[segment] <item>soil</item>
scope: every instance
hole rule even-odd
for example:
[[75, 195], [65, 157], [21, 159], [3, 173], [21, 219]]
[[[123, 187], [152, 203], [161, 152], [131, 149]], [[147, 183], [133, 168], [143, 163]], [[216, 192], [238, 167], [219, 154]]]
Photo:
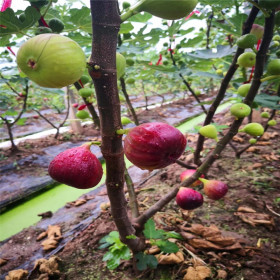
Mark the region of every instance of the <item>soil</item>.
[[[116, 270], [109, 270], [102, 258], [109, 249], [99, 249], [100, 239], [116, 229], [110, 214], [110, 206], [107, 204], [100, 206], [102, 210], [95, 218], [90, 220], [81, 230], [77, 229], [60, 250], [43, 252], [42, 256], [48, 260], [53, 254], [58, 257], [49, 269], [35, 268], [29, 271], [29, 279], [63, 279], [80, 280], [89, 279], [93, 280], [120, 279], [128, 280], [141, 279], [168, 279], [201, 280], [205, 279], [258, 280], [279, 280], [280, 268], [280, 162], [279, 135], [280, 126], [280, 120], [278, 114], [278, 125], [273, 127], [269, 128], [264, 138], [241, 155], [240, 159], [235, 157], [234, 148], [227, 146], [220, 159], [216, 160], [205, 177], [222, 181], [229, 186], [229, 191], [223, 199], [216, 201], [210, 200], [204, 194], [204, 202], [203, 206], [192, 211], [181, 210], [173, 200], [153, 217], [157, 229], [161, 229], [167, 232], [176, 232], [181, 234], [182, 239], [171, 238], [170, 242], [176, 242], [184, 259], [180, 261], [173, 256], [165, 265], [163, 260], [156, 268], [135, 272], [135, 264], [132, 259], [122, 261]], [[2, 275], [18, 267], [27, 261], [27, 257], [35, 263], [31, 256], [33, 251], [38, 250], [40, 243], [35, 241], [41, 231], [35, 225], [1, 243], [2, 251], [0, 255]], [[144, 180], [136, 189], [141, 214], [175, 186], [180, 185], [180, 174], [185, 168], [177, 164], [172, 164]], [[31, 148], [26, 149], [26, 143], [20, 144], [21, 153], [9, 156], [11, 162], [20, 156], [26, 156], [35, 152], [40, 152], [40, 148], [65, 141], [62, 134], [61, 139], [55, 140], [51, 137], [38, 141], [32, 140]], [[187, 134], [189, 148], [180, 159], [188, 164], [192, 164], [193, 157], [191, 152], [195, 147], [197, 134]], [[89, 216], [87, 211], [97, 206], [93, 200], [89, 199], [80, 207], [81, 213], [73, 219], [73, 224], [77, 224]], [[243, 133], [239, 133], [232, 143], [238, 150], [247, 145], [249, 137]], [[143, 122], [152, 116], [161, 120], [162, 108], [156, 111], [144, 112], [139, 121]], [[232, 122], [232, 117], [226, 113], [216, 114], [215, 122], [225, 124]], [[205, 142], [205, 146], [202, 155], [203, 159], [215, 146], [215, 141], [210, 139]], [[62, 243], [67, 231], [65, 224], [57, 222], [62, 232]], [[69, 138], [74, 141], [80, 141], [82, 136], [73, 135]], [[4, 259], [9, 249], [14, 256]], [[9, 151], [4, 151], [4, 156], [8, 156]], [[148, 242], [147, 249], [151, 248], [151, 242]], [[203, 193], [202, 186], [196, 188]], [[90, 131], [88, 126], [85, 131]]]

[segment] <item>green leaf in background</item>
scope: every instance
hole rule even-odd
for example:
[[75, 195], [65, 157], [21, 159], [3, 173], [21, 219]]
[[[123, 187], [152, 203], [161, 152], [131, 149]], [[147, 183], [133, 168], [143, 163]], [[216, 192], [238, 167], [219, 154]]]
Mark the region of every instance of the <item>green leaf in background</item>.
[[179, 247], [174, 243], [167, 240], [158, 240], [153, 243], [153, 244], [159, 247], [162, 252], [167, 253], [175, 253], [179, 251]]
[[24, 30], [28, 28], [33, 26], [38, 20], [41, 16], [39, 12], [34, 8], [34, 7], [28, 6], [24, 12], [26, 17], [24, 21], [20, 21], [11, 8], [7, 8], [4, 12], [1, 12], [0, 23], [0, 25], [5, 27], [0, 27], [0, 34], [1, 38], [2, 36], [11, 34], [20, 33]]
[[157, 267], [158, 263], [158, 262], [155, 256], [151, 255], [146, 255], [145, 253], [141, 252], [140, 252], [135, 255], [135, 256], [137, 260], [138, 260], [136, 265], [137, 265], [138, 270], [142, 271], [148, 268], [155, 269]]
[[265, 94], [262, 93], [262, 94], [257, 95], [254, 100], [257, 103], [262, 107], [264, 107], [272, 109], [279, 110], [280, 108], [280, 104], [277, 103], [280, 101], [280, 97], [276, 96], [272, 96]]
[[70, 18], [74, 25], [76, 25], [79, 29], [84, 31], [88, 33], [92, 33], [92, 24], [91, 20], [90, 9], [86, 7], [82, 7], [81, 9], [71, 9], [70, 12]]
[[178, 233], [174, 231], [172, 231], [168, 232], [170, 231], [164, 233], [164, 234], [166, 238], [173, 238], [183, 240], [183, 237]]
[[144, 227], [144, 231], [143, 232], [146, 238], [149, 239], [160, 239], [164, 237], [164, 231], [162, 230], [156, 230], [155, 226], [155, 222], [151, 219], [150, 219], [145, 223]]
[[28, 118], [23, 118], [19, 119], [16, 123], [17, 125], [21, 126], [25, 124], [27, 119]]
[[176, 70], [176, 68], [172, 66], [167, 67], [162, 65], [149, 65], [149, 63], [145, 62], [147, 63], [144, 63], [142, 64], [149, 68], [157, 71], [164, 72], [175, 72]]
[[129, 22], [125, 23], [123, 23], [121, 24], [119, 33], [121, 34], [128, 33], [134, 29], [134, 26]]
[[144, 23], [148, 21], [148, 20], [152, 18], [152, 15], [148, 13], [144, 12], [145, 13], [139, 13], [129, 18], [128, 21], [135, 22]]

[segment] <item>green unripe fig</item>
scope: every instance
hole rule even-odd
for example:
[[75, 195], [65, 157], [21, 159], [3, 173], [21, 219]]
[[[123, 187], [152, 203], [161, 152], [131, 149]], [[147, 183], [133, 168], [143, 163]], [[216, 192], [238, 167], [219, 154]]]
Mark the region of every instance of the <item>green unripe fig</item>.
[[81, 97], [86, 98], [90, 97], [94, 92], [93, 89], [89, 88], [83, 88], [78, 91], [78, 92]]
[[217, 130], [215, 126], [210, 124], [211, 125], [208, 125], [204, 126], [199, 129], [199, 133], [203, 136], [208, 138], [215, 139], [217, 141], [218, 141], [218, 137], [217, 137], [218, 135]]
[[126, 78], [126, 83], [129, 84], [134, 84], [135, 83], [135, 79], [133, 78], [128, 78], [127, 80]]
[[35, 32], [35, 35], [45, 34], [47, 33], [51, 33], [53, 32], [50, 28], [42, 26], [41, 28], [41, 26], [37, 28]]
[[275, 126], [277, 124], [276, 120], [273, 119], [267, 122], [269, 123], [266, 123], [270, 126]]
[[238, 57], [237, 64], [242, 67], [253, 67], [255, 65], [256, 61], [256, 54], [252, 52], [246, 52], [242, 54]]
[[200, 96], [201, 94], [200, 90], [195, 90], [195, 94], [196, 96]]
[[125, 2], [122, 3], [122, 5], [123, 9], [127, 9], [132, 5], [130, 3], [125, 1]]
[[64, 28], [64, 25], [62, 21], [56, 18], [52, 18], [52, 20], [51, 18], [48, 24], [50, 28], [51, 28], [53, 32], [58, 33], [62, 32]]
[[280, 0], [259, 0], [258, 5], [259, 3], [260, 7], [268, 9], [273, 9], [277, 8], [280, 4]]
[[223, 64], [219, 64], [217, 68], [220, 69], [224, 68], [224, 65]]
[[223, 74], [223, 71], [221, 69], [217, 69], [216, 72], [216, 74], [221, 75]]
[[275, 59], [273, 60], [268, 63], [267, 70], [268, 74], [273, 75], [280, 75], [280, 59]]
[[277, 12], [275, 15], [275, 24], [276, 26], [280, 26], [280, 12]]
[[76, 117], [83, 120], [84, 119], [91, 117], [90, 116], [88, 112], [89, 111], [81, 110], [76, 113]]
[[125, 102], [126, 100], [124, 96], [120, 94], [119, 93], [119, 98], [120, 102]]
[[22, 22], [24, 22], [26, 18], [26, 15], [23, 13], [19, 15], [19, 20]]
[[129, 66], [133, 66], [134, 64], [134, 60], [130, 58], [126, 59], [126, 64]]
[[251, 144], [254, 144], [258, 141], [256, 139], [252, 138], [250, 139], [249, 140], [250, 145]]
[[43, 87], [52, 88], [61, 88], [74, 83], [77, 82], [84, 72], [86, 67], [86, 60], [84, 52], [76, 42], [64, 36], [57, 34], [41, 34], [26, 41], [20, 48], [17, 54], [17, 63], [22, 72], [26, 74], [28, 78]]
[[143, 2], [144, 3], [140, 6], [140, 10], [143, 11], [147, 12], [153, 15], [161, 18], [164, 19], [174, 20], [182, 18], [188, 15], [196, 6], [198, 2], [198, 0], [160, 0], [162, 1], [154, 0], [147, 0]]
[[262, 112], [261, 115], [262, 118], [269, 118], [270, 116], [271, 115], [267, 112]]
[[251, 84], [244, 84], [240, 86], [237, 90], [237, 92], [240, 96], [245, 97], [246, 97], [246, 96], [248, 93], [251, 86]]
[[166, 66], [170, 63], [166, 60], [164, 60], [163, 63], [164, 66]]
[[273, 36], [272, 40], [275, 41], [280, 41], [280, 36], [278, 35], [274, 35], [276, 36]]
[[232, 105], [230, 109], [231, 114], [237, 118], [238, 119], [243, 118], [249, 115], [250, 115], [251, 111], [251, 108], [247, 105], [243, 103], [237, 103], [233, 105]]
[[166, 42], [162, 45], [165, 47], [168, 47], [169, 44]]
[[245, 126], [244, 128], [239, 130], [239, 132], [244, 132], [252, 136], [256, 136], [255, 137], [263, 135], [264, 131], [264, 129], [262, 125], [258, 123], [250, 123], [246, 125]]
[[82, 75], [79, 80], [81, 81], [83, 85], [87, 84], [90, 80], [90, 78], [86, 75]]
[[249, 48], [253, 48], [256, 43], [257, 45], [257, 37], [253, 34], [248, 34], [241, 36], [237, 41], [237, 46], [243, 49]]
[[254, 34], [256, 36], [257, 40], [258, 40], [262, 39], [264, 32], [264, 27], [257, 24], [253, 24], [251, 29], [250, 34]]
[[134, 123], [131, 121], [132, 120], [127, 117], [121, 117], [121, 121], [122, 125], [126, 125], [130, 123]]
[[116, 53], [116, 61], [117, 77], [118, 79], [122, 77], [125, 73], [126, 61], [125, 57], [119, 53]]

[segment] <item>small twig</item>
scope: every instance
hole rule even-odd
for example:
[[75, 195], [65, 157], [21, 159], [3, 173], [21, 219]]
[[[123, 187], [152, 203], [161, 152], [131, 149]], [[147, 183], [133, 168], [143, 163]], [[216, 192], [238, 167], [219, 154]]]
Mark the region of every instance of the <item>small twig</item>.
[[265, 203], [266, 207], [269, 211], [275, 215], [280, 217], [280, 214], [276, 212], [271, 208], [266, 204], [268, 203]]
[[182, 161], [178, 159], [174, 162], [181, 166], [189, 169], [196, 169], [197, 167], [190, 165], [189, 165]]

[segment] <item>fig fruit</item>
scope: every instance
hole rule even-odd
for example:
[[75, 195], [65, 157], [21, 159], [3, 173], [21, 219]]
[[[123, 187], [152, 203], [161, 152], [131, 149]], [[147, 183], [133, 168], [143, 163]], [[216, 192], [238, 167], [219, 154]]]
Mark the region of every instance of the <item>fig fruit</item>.
[[216, 72], [216, 74], [221, 75], [223, 74], [223, 70], [221, 69], [217, 69]]
[[154, 0], [145, 0], [141, 6], [140, 5], [140, 10], [143, 11], [147, 12], [153, 15], [161, 18], [164, 19], [174, 20], [182, 18], [186, 16], [191, 12], [193, 11], [196, 6], [198, 2], [197, 0], [160, 0], [162, 1]]
[[90, 144], [84, 144], [84, 145], [66, 150], [58, 154], [51, 162], [48, 168], [49, 175], [55, 180], [61, 183], [80, 189], [84, 189], [91, 188], [95, 186], [99, 183], [101, 179], [103, 174], [103, 170], [101, 164], [97, 158], [90, 150]]
[[128, 2], [124, 1], [122, 4], [123, 9], [127, 9], [132, 5]]
[[264, 131], [264, 129], [262, 125], [258, 123], [250, 123], [246, 125], [241, 129], [240, 128], [239, 132], [244, 132], [252, 136], [256, 136], [255, 137], [263, 135]]
[[255, 65], [256, 61], [256, 54], [252, 52], [246, 52], [242, 54], [238, 57], [237, 64], [242, 67], [253, 67]]
[[276, 120], [272, 119], [273, 120], [269, 120], [267, 124], [270, 126], [274, 126], [278, 124], [277, 123]]
[[186, 146], [186, 138], [178, 129], [165, 123], [156, 122], [152, 123], [145, 123], [131, 129], [128, 133], [124, 140], [124, 152], [126, 156], [133, 164], [142, 169], [152, 170], [165, 167], [175, 162], [181, 155], [184, 151]]
[[80, 105], [77, 103], [76, 103], [72, 104], [73, 109], [74, 108], [76, 108]]
[[119, 53], [117, 53], [116, 56], [116, 61], [117, 77], [118, 79], [125, 75], [126, 60], [125, 57]]
[[262, 112], [261, 115], [262, 118], [269, 118], [270, 116], [271, 115], [267, 112]]
[[280, 75], [280, 59], [276, 59], [272, 60], [268, 63], [267, 70], [268, 74], [273, 75]]
[[256, 36], [257, 40], [258, 40], [262, 39], [264, 32], [264, 27], [257, 24], [253, 24], [251, 29], [250, 34], [254, 34]]
[[126, 83], [129, 84], [134, 84], [135, 83], [135, 79], [133, 78], [128, 78], [127, 80], [126, 78]]
[[[182, 183], [184, 181], [193, 175], [196, 171], [197, 170], [191, 169], [187, 169], [180, 174], [180, 179]], [[197, 180], [188, 187], [195, 187], [201, 184], [200, 180]], [[204, 175], [201, 175], [201, 178], [204, 178]]]
[[86, 98], [91, 97], [94, 92], [94, 90], [90, 88], [81, 88], [78, 92], [81, 97]]
[[241, 36], [237, 41], [237, 46], [243, 49], [249, 48], [253, 48], [257, 42], [258, 41], [256, 36], [253, 34], [248, 34]]
[[268, 9], [273, 9], [277, 8], [280, 4], [280, 0], [259, 0], [258, 5], [259, 3], [260, 7], [262, 7]]
[[180, 188], [176, 196], [176, 202], [179, 207], [185, 210], [192, 210], [201, 206], [202, 206], [203, 202], [203, 198], [202, 194], [197, 191], [190, 188]]
[[83, 110], [79, 110], [76, 114], [76, 117], [83, 120], [90, 117], [89, 113], [88, 112]]
[[86, 75], [82, 75], [79, 80], [81, 81], [83, 85], [87, 84], [90, 80], [90, 78]]
[[237, 118], [238, 119], [243, 118], [249, 115], [250, 115], [251, 111], [251, 108], [247, 105], [243, 103], [237, 103], [233, 105], [232, 105], [230, 109], [231, 114]]
[[251, 86], [251, 84], [244, 84], [240, 86], [237, 90], [237, 92], [240, 96], [245, 97], [246, 97], [248, 93]]
[[254, 144], [258, 141], [256, 139], [252, 138], [250, 139], [249, 140], [250, 145], [251, 144]]
[[59, 33], [63, 31], [64, 27], [64, 25], [62, 21], [56, 18], [52, 18], [52, 20], [51, 18], [48, 24], [52, 31], [56, 33]]
[[215, 139], [217, 141], [218, 141], [218, 137], [217, 137], [218, 135], [216, 127], [213, 125], [209, 124], [209, 125], [204, 126], [199, 129], [199, 133], [203, 136], [208, 138]]
[[228, 190], [228, 186], [224, 183], [220, 181], [216, 180], [212, 180], [200, 179], [200, 180], [203, 184], [204, 185], [203, 190], [207, 197], [208, 197], [213, 200], [218, 200], [225, 196]]
[[126, 117], [121, 117], [121, 121], [122, 125], [126, 125], [130, 123], [133, 123], [130, 118]]
[[81, 76], [84, 72], [86, 65], [86, 59], [83, 51], [77, 43], [69, 38], [58, 34], [41, 34], [30, 39], [21, 46], [17, 54], [17, 63], [22, 72], [26, 74], [30, 79], [42, 87], [53, 88], [59, 88], [64, 87], [78, 81]]
[[129, 66], [133, 66], [134, 64], [134, 60], [130, 58], [126, 59], [126, 64]]
[[272, 40], [275, 41], [280, 41], [280, 35], [277, 35], [273, 36]]

